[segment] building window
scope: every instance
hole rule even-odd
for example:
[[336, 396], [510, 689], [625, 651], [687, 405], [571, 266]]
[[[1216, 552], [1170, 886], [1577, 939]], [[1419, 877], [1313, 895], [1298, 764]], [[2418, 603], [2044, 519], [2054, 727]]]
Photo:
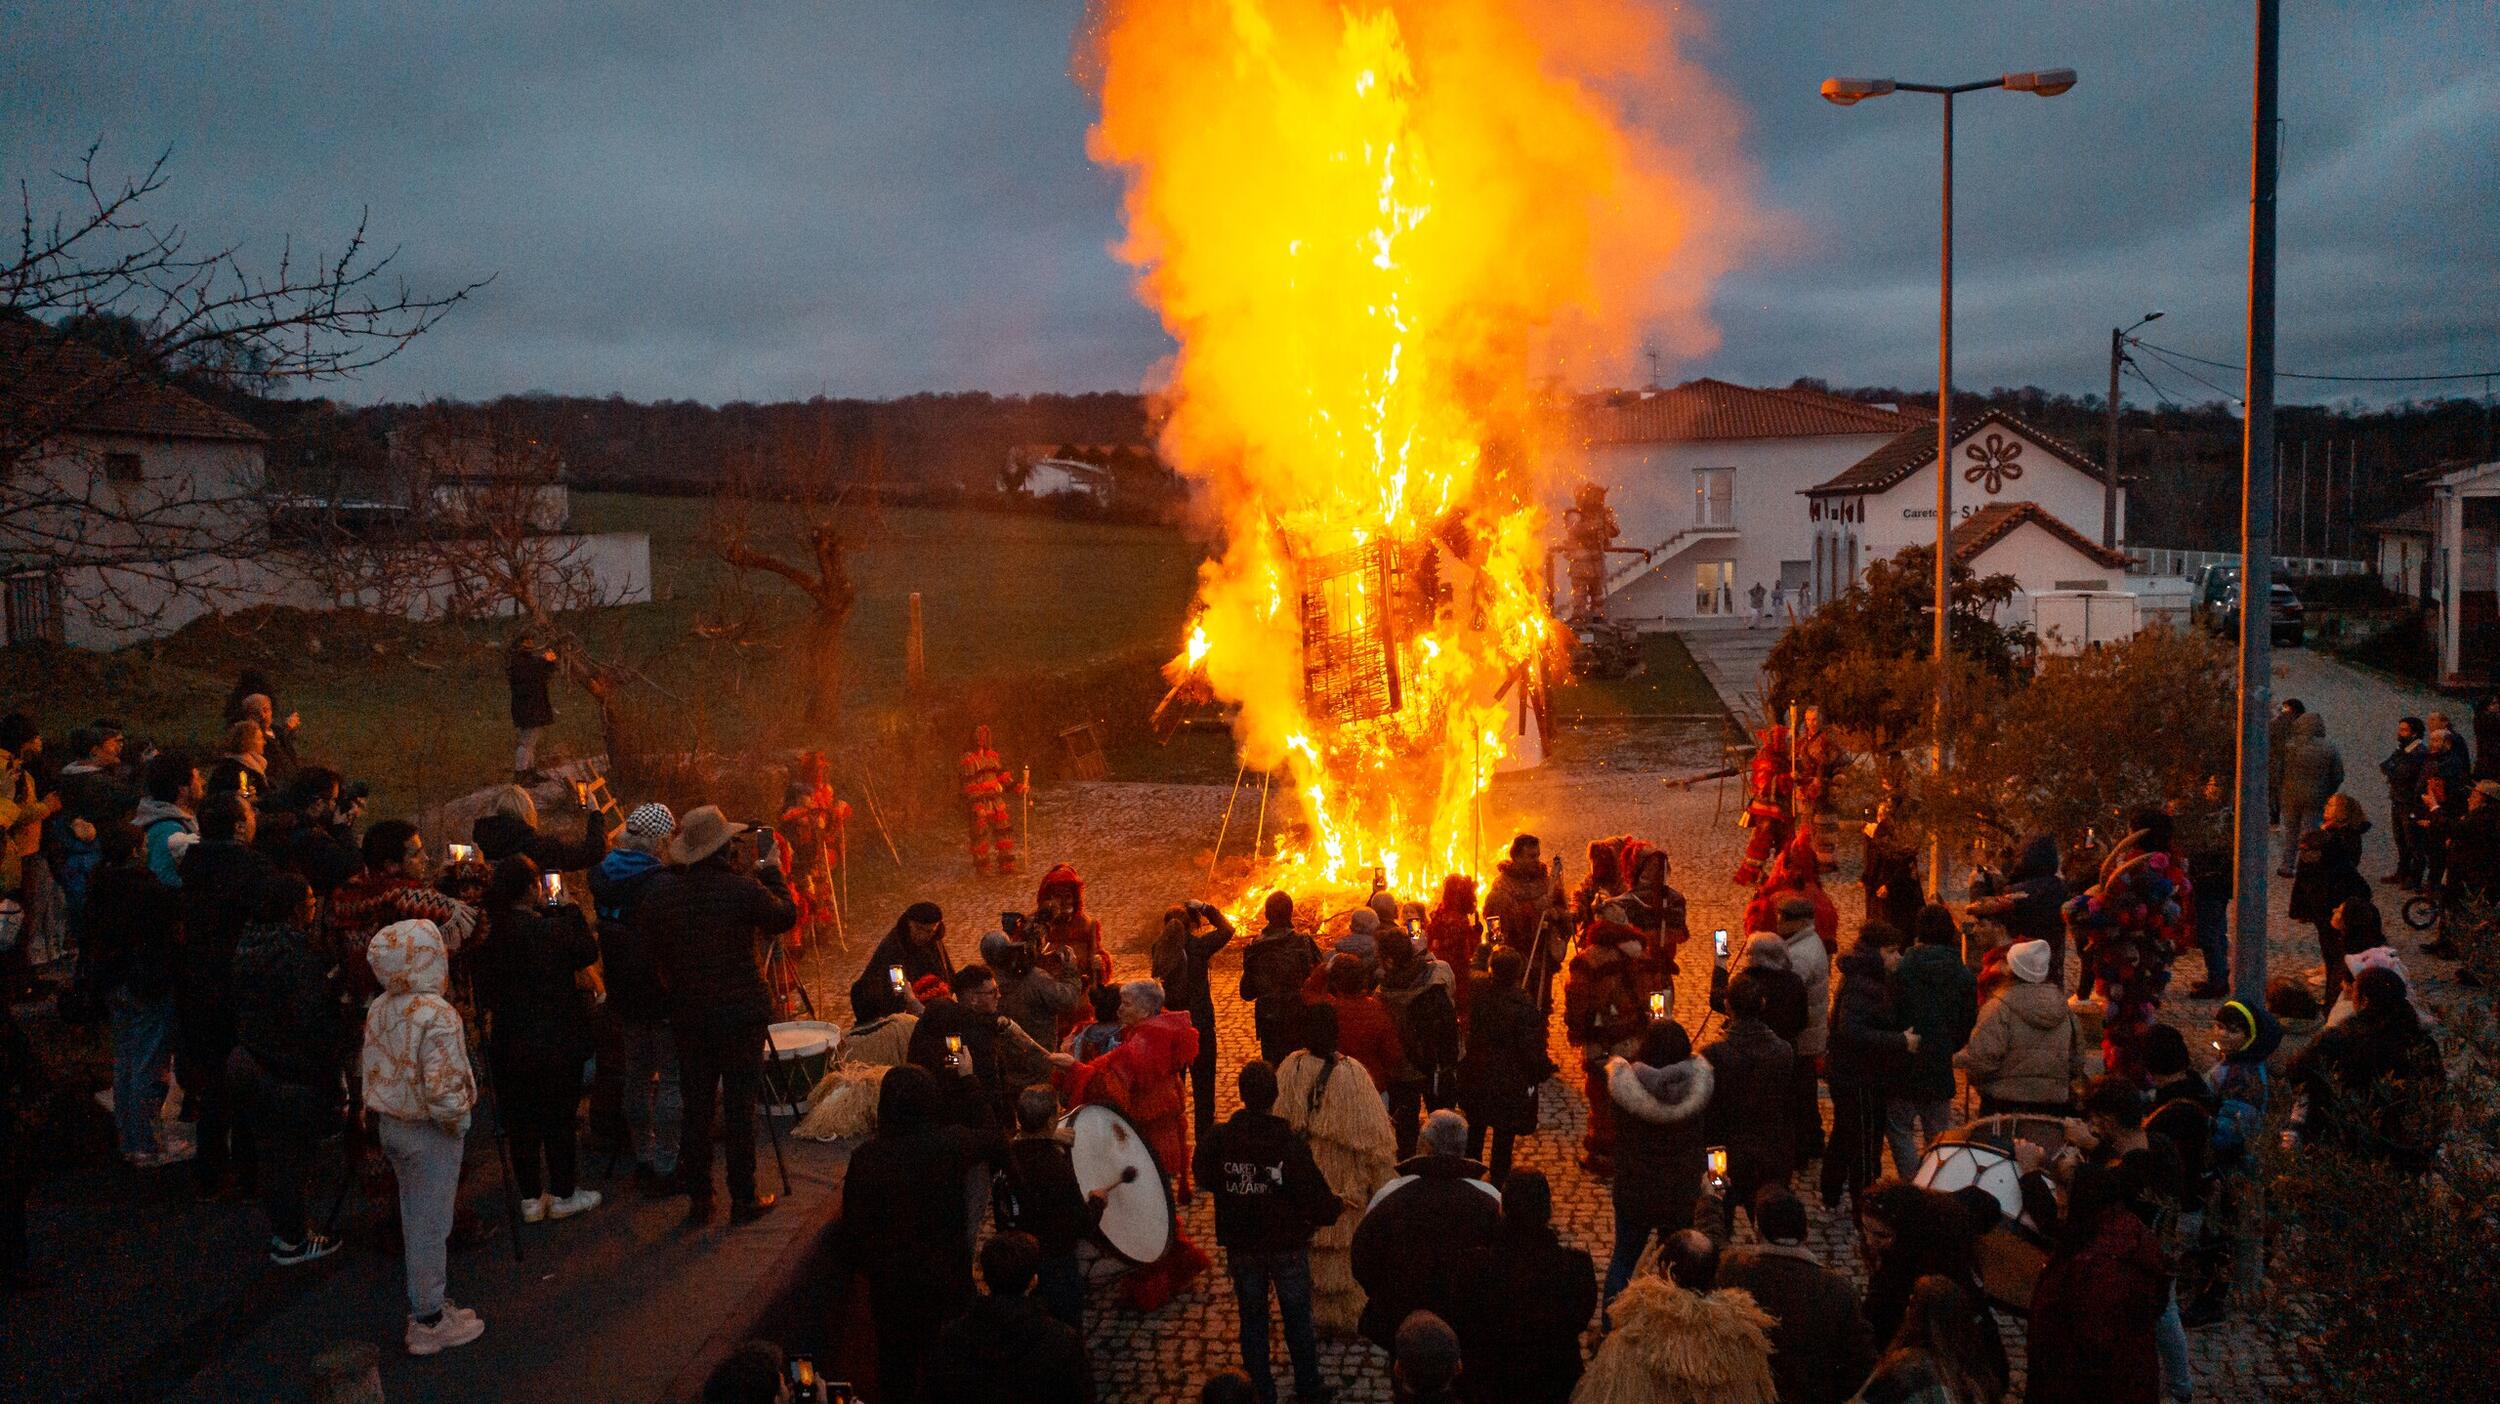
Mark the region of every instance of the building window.
[[1705, 527], [1723, 527], [1732, 525], [1733, 468], [1720, 467], [1695, 469], [1695, 525]]
[[41, 640], [59, 643], [63, 634], [63, 611], [58, 576], [43, 572], [29, 572], [6, 577], [4, 583], [5, 618], [0, 618], [0, 625], [5, 625], [5, 636], [0, 636], [0, 645], [13, 645]]
[[1736, 564], [1731, 560], [1699, 562], [1696, 571], [1696, 592], [1695, 611], [1697, 615], [1712, 616], [1733, 614], [1735, 609], [1733, 582]]
[[144, 476], [141, 455], [135, 452], [108, 452], [103, 455], [103, 473], [106, 481], [117, 483], [137, 483], [143, 481]]

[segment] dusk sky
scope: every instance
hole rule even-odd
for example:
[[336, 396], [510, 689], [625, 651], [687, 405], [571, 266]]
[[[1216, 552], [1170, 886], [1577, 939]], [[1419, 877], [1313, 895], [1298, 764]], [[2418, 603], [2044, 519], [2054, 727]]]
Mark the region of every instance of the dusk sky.
[[[1090, 100], [1069, 75], [1079, 0], [832, 0], [728, 6], [630, 3], [196, 5], [0, 0], [0, 170], [50, 198], [48, 173], [100, 136], [108, 171], [174, 154], [160, 213], [265, 258], [283, 235], [333, 248], [363, 206], [421, 289], [496, 275], [494, 285], [397, 360], [332, 393], [359, 400], [542, 390], [715, 401], [985, 388], [1001, 392], [1135, 388], [1170, 345], [1106, 247], [1118, 236], [1119, 184], [1084, 157]], [[2109, 326], [2160, 307], [2159, 343], [2236, 363], [2243, 321], [2251, 4], [2207, 0], [1722, 3], [1697, 54], [1747, 114], [1733, 140], [1759, 171], [1758, 199], [1799, 233], [1721, 282], [1718, 352], [1664, 368], [1665, 377], [1933, 385], [1936, 100], [1902, 95], [1841, 110], [1815, 96], [1829, 73], [1959, 82], [2008, 70], [2071, 65], [2081, 85], [2056, 100], [1989, 92], [1958, 107], [1958, 384], [2101, 389]], [[2500, 14], [2489, 1], [2285, 5], [2281, 366], [2369, 375], [2500, 366]], [[2283, 399], [2390, 398], [2410, 388], [2284, 384]], [[2153, 362], [2151, 375], [2181, 401], [2213, 394]]]

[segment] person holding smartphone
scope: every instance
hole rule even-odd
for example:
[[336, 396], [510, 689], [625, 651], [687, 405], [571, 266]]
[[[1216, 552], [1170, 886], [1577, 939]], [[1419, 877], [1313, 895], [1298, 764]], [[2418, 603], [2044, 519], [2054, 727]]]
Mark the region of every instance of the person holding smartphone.
[[603, 1196], [578, 1184], [576, 1116], [591, 1048], [590, 1011], [577, 986], [577, 975], [598, 960], [598, 945], [579, 907], [548, 897], [545, 877], [528, 857], [515, 854], [496, 865], [486, 904], [491, 933], [476, 955], [478, 999], [490, 1014], [489, 1061], [501, 1114], [511, 1141], [514, 1180], [525, 1222], [567, 1218], [599, 1206]]
[[715, 1202], [711, 1175], [714, 1108], [720, 1106], [726, 1133], [727, 1182], [733, 1222], [749, 1222], [774, 1208], [775, 1199], [755, 1186], [755, 1112], [762, 1085], [764, 1047], [774, 1005], [760, 963], [759, 943], [789, 929], [798, 918], [786, 878], [775, 862], [758, 862], [753, 845], [735, 843], [740, 831], [713, 805], [683, 815], [666, 849], [671, 870], [651, 881], [633, 920], [654, 948], [678, 1048], [684, 1106], [678, 1162], [681, 1184], [690, 1198], [689, 1225], [709, 1224]]

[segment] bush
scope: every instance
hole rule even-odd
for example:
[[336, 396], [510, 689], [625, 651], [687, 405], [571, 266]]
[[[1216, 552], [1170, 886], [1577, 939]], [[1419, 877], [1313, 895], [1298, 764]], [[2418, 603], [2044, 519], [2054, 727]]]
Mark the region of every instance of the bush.
[[[2276, 1158], [2282, 1173], [2271, 1188], [2275, 1255], [2271, 1282], [2278, 1296], [2304, 1324], [2303, 1348], [2333, 1398], [2361, 1401], [2441, 1401], [2491, 1397], [2494, 1344], [2500, 1333], [2500, 1178], [2500, 1031], [2481, 1004], [2462, 1002], [2447, 1012], [2440, 1035], [2449, 1070], [2440, 1106], [2450, 1132], [2435, 1172], [2413, 1177], [2374, 1162], [2313, 1149]], [[2499, 975], [2490, 913], [2483, 913], [2480, 951], [2488, 975]]]

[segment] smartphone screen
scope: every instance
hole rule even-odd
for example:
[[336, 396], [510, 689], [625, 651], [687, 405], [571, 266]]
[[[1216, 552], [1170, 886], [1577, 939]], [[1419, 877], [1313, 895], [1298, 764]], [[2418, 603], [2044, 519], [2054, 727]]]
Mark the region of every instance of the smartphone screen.
[[904, 990], [906, 983], [904, 967], [897, 965], [889, 967], [889, 980], [893, 988], [898, 991]]
[[949, 1053], [960, 1053], [963, 1047], [963, 1042], [961, 1037], [957, 1035], [947, 1035], [945, 1041]]
[[1649, 997], [1649, 1006], [1652, 1019], [1661, 1019], [1665, 1017], [1666, 1009], [1666, 996], [1662, 993], [1652, 993]]
[[1710, 1147], [1707, 1152], [1709, 1172], [1716, 1176], [1723, 1176], [1727, 1173], [1728, 1163], [1728, 1150], [1724, 1147]]
[[1728, 931], [1724, 929], [1717, 929], [1714, 933], [1714, 950], [1717, 957], [1724, 959], [1729, 955]]
[[562, 873], [551, 872], [543, 875], [542, 880], [546, 901], [552, 904], [562, 901]]

